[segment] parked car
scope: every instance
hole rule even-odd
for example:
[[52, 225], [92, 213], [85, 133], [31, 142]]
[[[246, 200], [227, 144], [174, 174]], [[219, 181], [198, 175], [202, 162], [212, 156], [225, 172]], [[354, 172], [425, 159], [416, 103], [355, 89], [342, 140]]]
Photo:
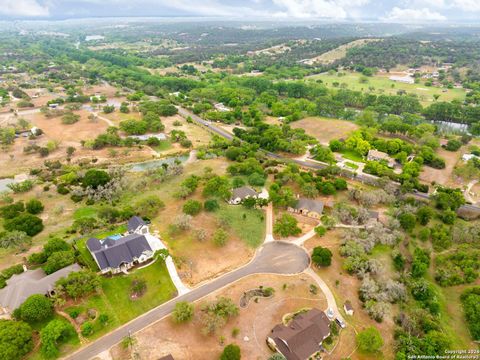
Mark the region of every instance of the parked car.
[[345, 322], [341, 319], [340, 318], [336, 318], [335, 320], [337, 323], [341, 328], [345, 328], [346, 326]]
[[331, 322], [334, 318], [334, 312], [332, 308], [328, 308], [326, 312], [326, 314], [330, 321], [331, 319]]

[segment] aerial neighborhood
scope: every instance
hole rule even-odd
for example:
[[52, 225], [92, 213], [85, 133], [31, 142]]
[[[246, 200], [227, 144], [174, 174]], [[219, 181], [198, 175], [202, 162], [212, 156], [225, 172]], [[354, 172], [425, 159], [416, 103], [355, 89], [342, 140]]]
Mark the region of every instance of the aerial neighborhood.
[[[344, 2], [227, 2], [130, 2], [94, 1], [64, 2], [33, 0], [0, 5], [0, 304], [0, 360], [90, 359], [243, 360], [375, 360], [440, 359], [461, 350], [476, 356], [480, 339], [480, 32], [478, 21], [447, 26], [448, 10], [430, 1], [418, 16], [412, 1], [395, 5], [388, 14], [376, 14], [387, 5], [368, 4], [379, 20], [356, 22]], [[164, 6], [176, 14], [176, 18], [155, 17]], [[335, 12], [343, 22], [315, 21]], [[461, 17], [464, 22], [479, 16], [476, 10]], [[449, 2], [448, 11], [461, 11], [458, 2]], [[219, 14], [222, 19], [204, 19], [205, 12]], [[224, 14], [234, 11], [236, 21], [225, 20]], [[269, 21], [253, 21], [262, 13]], [[433, 18], [436, 23], [423, 23], [423, 17]], [[415, 22], [404, 25], [399, 18]]]

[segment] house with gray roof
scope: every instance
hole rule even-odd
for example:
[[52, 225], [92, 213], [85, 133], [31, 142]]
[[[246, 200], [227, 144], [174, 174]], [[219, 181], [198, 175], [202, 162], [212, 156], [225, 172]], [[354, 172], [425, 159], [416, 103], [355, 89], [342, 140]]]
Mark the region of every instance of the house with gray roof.
[[86, 245], [102, 273], [112, 273], [127, 272], [127, 270], [138, 264], [144, 263], [153, 258], [156, 251], [166, 248], [159, 238], [149, 233], [148, 225], [139, 216], [134, 216], [128, 222], [127, 226], [128, 232], [124, 235], [110, 236], [102, 240], [95, 238], [88, 239]]
[[148, 225], [141, 217], [137, 216], [133, 216], [128, 220], [127, 227], [128, 232], [131, 233], [145, 234], [149, 232], [149, 228]]
[[288, 360], [305, 360], [313, 358], [317, 354], [322, 351], [322, 343], [330, 334], [330, 321], [323, 311], [314, 308], [306, 312], [296, 315], [287, 326], [283, 324], [279, 324], [274, 327], [267, 338], [267, 343], [270, 348], [282, 354]]
[[67, 276], [72, 272], [76, 272], [81, 270], [81, 267], [77, 264], [73, 264], [48, 275], [46, 275], [44, 271], [40, 268], [33, 270], [27, 270], [20, 274], [13, 275], [7, 282], [7, 286], [0, 290], [0, 307], [4, 313], [11, 313], [21, 305], [29, 296], [37, 294], [46, 295], [52, 295], [54, 290], [55, 284], [59, 279]]
[[258, 198], [259, 195], [260, 194], [250, 187], [246, 186], [241, 186], [243, 187], [236, 188], [232, 190], [232, 195], [229, 201], [227, 202], [231, 205], [237, 205], [247, 198]]
[[295, 213], [319, 220], [323, 212], [324, 204], [322, 201], [311, 199], [303, 198], [299, 198], [294, 206], [290, 206], [287, 210], [293, 213]]

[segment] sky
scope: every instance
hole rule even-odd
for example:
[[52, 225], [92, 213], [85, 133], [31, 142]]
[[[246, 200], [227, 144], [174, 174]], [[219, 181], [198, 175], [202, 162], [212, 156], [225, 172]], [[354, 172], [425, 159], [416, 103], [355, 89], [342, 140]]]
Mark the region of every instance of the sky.
[[476, 22], [480, 22], [480, 0], [0, 0], [0, 19], [62, 19], [71, 18], [145, 16], [172, 17], [201, 17], [246, 20], [316, 20], [343, 21], [347, 20], [410, 23], [418, 23]]

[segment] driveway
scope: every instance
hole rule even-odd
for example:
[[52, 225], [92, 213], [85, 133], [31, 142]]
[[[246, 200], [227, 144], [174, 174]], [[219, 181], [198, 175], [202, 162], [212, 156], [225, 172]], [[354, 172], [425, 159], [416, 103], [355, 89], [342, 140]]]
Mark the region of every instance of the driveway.
[[267, 243], [259, 249], [251, 262], [244, 266], [203, 285], [193, 289], [189, 292], [167, 302], [136, 318], [131, 321], [71, 355], [67, 358], [74, 360], [82, 360], [89, 359], [108, 349], [122, 340], [124, 337], [136, 332], [169, 315], [174, 308], [176, 303], [180, 301], [192, 302], [202, 298], [217, 290], [222, 288], [242, 278], [252, 274], [266, 273], [281, 274], [295, 274], [300, 273], [309, 267], [310, 261], [309, 257], [305, 250], [295, 245], [280, 241]]

